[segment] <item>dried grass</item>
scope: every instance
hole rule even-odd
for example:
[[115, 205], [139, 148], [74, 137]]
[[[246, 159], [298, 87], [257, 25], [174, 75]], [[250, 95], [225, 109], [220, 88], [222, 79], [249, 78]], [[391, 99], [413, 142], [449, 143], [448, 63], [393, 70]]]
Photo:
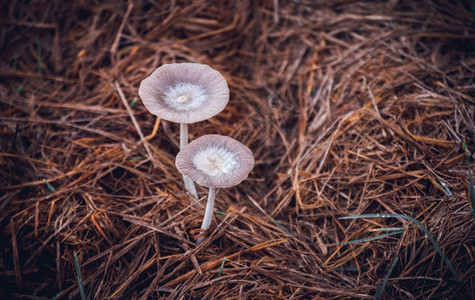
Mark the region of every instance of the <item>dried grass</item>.
[[[73, 256], [76, 251], [88, 299], [120, 298], [125, 299], [245, 299], [372, 298], [395, 257], [400, 257], [383, 292], [383, 299], [471, 298], [474, 287], [474, 223], [467, 196], [468, 173], [462, 143], [465, 138], [471, 155], [475, 152], [474, 17], [470, 1], [294, 1], [147, 1], [122, 2], [13, 1], [0, 11], [0, 160], [1, 298], [79, 298]], [[193, 243], [203, 215], [206, 190], [200, 189], [198, 202], [184, 193], [181, 178], [173, 163], [178, 149], [178, 125], [155, 119], [138, 100], [130, 115], [118, 94], [121, 89], [129, 103], [137, 96], [138, 83], [161, 64], [182, 61], [206, 63], [223, 73], [229, 84], [232, 98], [227, 108], [215, 118], [189, 127], [193, 138], [213, 132], [234, 137], [248, 146], [255, 153], [256, 165], [249, 179], [236, 187], [218, 192], [214, 220], [206, 241], [198, 246]], [[462, 279], [458, 285], [422, 231], [403, 219], [337, 220], [342, 216], [382, 212], [410, 215], [425, 224]], [[375, 228], [404, 227], [404, 234], [359, 244], [341, 245], [346, 241], [376, 235]]]

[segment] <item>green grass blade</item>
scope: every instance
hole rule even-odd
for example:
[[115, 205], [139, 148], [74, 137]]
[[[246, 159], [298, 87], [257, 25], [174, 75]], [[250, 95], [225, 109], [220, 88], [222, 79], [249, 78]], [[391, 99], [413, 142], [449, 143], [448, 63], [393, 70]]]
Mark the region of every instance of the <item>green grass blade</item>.
[[138, 99], [137, 97], [134, 97], [130, 104], [130, 108], [132, 108], [136, 103]]
[[474, 23], [475, 17], [475, 1], [472, 2], [471, 16], [469, 22], [469, 27], [472, 28]]
[[37, 53], [38, 59], [38, 74], [42, 75], [44, 67], [43, 66], [42, 56], [41, 52], [41, 48], [38, 40], [35, 41]]
[[385, 276], [383, 281], [382, 284], [377, 287], [375, 295], [375, 300], [380, 300], [381, 297], [384, 290], [386, 286], [390, 276], [396, 265], [399, 260], [399, 258], [400, 257], [396, 256], [391, 265]]
[[55, 193], [56, 191], [56, 189], [46, 180], [48, 179], [44, 179], [44, 181], [46, 185], [50, 191], [50, 192]]
[[275, 224], [279, 227], [290, 236], [295, 238], [295, 236], [288, 230], [283, 226], [276, 220], [274, 218], [270, 217], [271, 219], [274, 223]]
[[453, 195], [449, 188], [448, 188], [446, 183], [440, 180], [439, 179], [440, 183], [441, 184], [437, 184], [440, 189], [449, 197], [452, 197]]
[[360, 243], [370, 241], [376, 240], [388, 237], [394, 235], [399, 234], [403, 232], [403, 230], [398, 230], [400, 231], [396, 231], [388, 233], [383, 234], [376, 236], [369, 237], [356, 240], [353, 240], [346, 242], [341, 243], [344, 245]]
[[402, 227], [388, 227], [386, 228], [378, 228], [373, 230], [376, 231], [385, 232], [394, 231], [401, 231], [405, 229]]
[[226, 257], [224, 257], [217, 277], [219, 278], [221, 276], [222, 270], [223, 270], [226, 259]]
[[[468, 180], [469, 178], [468, 187], [468, 195], [470, 207], [470, 209], [474, 218], [475, 218], [475, 191], [473, 179], [470, 166], [469, 157], [469, 152], [466, 143], [464, 139], [463, 144], [465, 151], [466, 160], [468, 171]], [[474, 8], [475, 6], [475, 1], [474, 3]]]
[[83, 284], [81, 272], [76, 252], [73, 253], [74, 257], [74, 261], [76, 272], [77, 279], [80, 292], [80, 295], [82, 300], [86, 300], [88, 298], [86, 298]]
[[337, 218], [340, 219], [350, 219], [373, 218], [402, 218], [410, 221], [414, 223], [420, 227], [433, 245], [436, 250], [442, 258], [457, 281], [458, 283], [462, 282], [458, 274], [448, 258], [444, 255], [442, 251], [428, 230], [422, 223], [415, 219], [409, 216], [401, 214], [361, 214], [363, 215], [348, 216]]
[[13, 70], [17, 70], [18, 62], [18, 58], [17, 55], [14, 59], [13, 64]]
[[133, 157], [135, 158], [130, 158], [129, 160], [130, 162], [139, 161], [144, 159], [144, 157]]

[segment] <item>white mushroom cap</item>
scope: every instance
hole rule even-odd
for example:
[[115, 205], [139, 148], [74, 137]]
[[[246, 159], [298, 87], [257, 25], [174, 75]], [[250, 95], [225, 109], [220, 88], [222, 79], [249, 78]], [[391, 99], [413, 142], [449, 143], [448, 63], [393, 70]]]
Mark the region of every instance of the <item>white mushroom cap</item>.
[[238, 184], [247, 178], [254, 165], [254, 158], [252, 152], [245, 146], [236, 140], [225, 136], [217, 135], [205, 135], [196, 139], [182, 149], [176, 156], [176, 166], [181, 173], [203, 186], [218, 188], [226, 188], [234, 186]]
[[153, 114], [165, 120], [180, 123], [190, 124], [208, 119], [222, 111], [228, 102], [229, 98], [229, 89], [225, 79], [219, 72], [207, 65], [195, 63], [176, 63], [174, 64], [165, 64], [156, 69], [152, 74], [141, 82], [139, 89], [139, 94], [146, 108]]

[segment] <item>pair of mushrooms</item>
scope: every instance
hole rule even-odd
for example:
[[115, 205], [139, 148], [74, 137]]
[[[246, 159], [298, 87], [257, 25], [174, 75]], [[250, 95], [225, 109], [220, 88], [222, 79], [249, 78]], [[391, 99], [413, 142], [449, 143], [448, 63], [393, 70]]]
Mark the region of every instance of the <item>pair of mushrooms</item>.
[[[188, 124], [205, 120], [212, 117], [223, 110], [229, 100], [229, 90], [225, 79], [220, 73], [207, 65], [194, 63], [164, 64], [140, 83], [139, 94], [146, 108], [153, 114], [165, 120], [180, 123], [180, 151], [177, 155], [175, 163], [178, 169], [183, 175], [185, 187], [189, 193], [198, 198], [193, 180], [201, 185], [209, 188], [208, 199], [201, 228], [206, 231], [210, 226], [212, 218], [216, 188], [226, 188], [234, 186], [246, 179], [254, 165], [254, 159], [251, 151], [241, 143], [229, 137], [218, 135], [205, 135], [200, 137], [188, 144]], [[205, 237], [199, 237], [196, 243], [201, 243]]]

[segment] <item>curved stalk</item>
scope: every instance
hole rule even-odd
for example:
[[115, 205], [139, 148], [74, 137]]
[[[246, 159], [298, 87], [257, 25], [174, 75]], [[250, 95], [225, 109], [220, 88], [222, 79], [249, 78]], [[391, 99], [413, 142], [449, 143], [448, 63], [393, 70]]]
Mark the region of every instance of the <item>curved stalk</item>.
[[[213, 213], [214, 204], [215, 200], [215, 196], [216, 188], [212, 187], [210, 187], [204, 216], [202, 224], [201, 229], [206, 230], [210, 227], [212, 219]], [[206, 237], [202, 236], [198, 238], [197, 243], [198, 244], [199, 244], [204, 241], [205, 238]]]
[[[185, 146], [188, 144], [188, 124], [182, 123], [180, 123], [180, 151]], [[186, 190], [197, 199], [198, 197], [196, 189], [193, 181], [188, 177], [184, 175], [183, 174], [183, 178]]]

